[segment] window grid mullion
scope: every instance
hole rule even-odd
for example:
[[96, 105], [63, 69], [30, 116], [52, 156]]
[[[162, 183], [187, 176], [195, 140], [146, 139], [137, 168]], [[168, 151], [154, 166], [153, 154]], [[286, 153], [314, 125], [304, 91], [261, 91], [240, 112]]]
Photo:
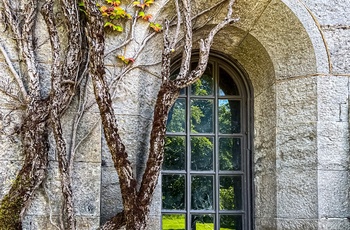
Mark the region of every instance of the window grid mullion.
[[187, 101], [186, 106], [186, 229], [191, 229], [190, 222], [191, 224], [191, 219], [190, 221], [191, 215], [190, 211], [191, 207], [191, 156], [191, 108], [190, 87], [189, 85], [186, 90], [186, 97]]
[[215, 124], [215, 130], [214, 128], [215, 135], [215, 139], [214, 141], [215, 145], [214, 156], [215, 162], [214, 166], [215, 174], [215, 184], [214, 188], [215, 200], [215, 214], [214, 223], [215, 229], [219, 229], [219, 191], [220, 187], [219, 174], [219, 124], [218, 113], [219, 115], [218, 108], [218, 83], [219, 81], [218, 66], [215, 62], [213, 74], [214, 73], [214, 94], [215, 98], [214, 103], [215, 116], [214, 114]]

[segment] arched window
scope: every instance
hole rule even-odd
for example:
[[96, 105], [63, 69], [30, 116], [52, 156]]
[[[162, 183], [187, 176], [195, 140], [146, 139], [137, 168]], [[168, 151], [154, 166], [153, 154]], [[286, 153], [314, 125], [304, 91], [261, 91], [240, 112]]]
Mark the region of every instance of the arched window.
[[[162, 171], [162, 230], [178, 230], [182, 229], [193, 230], [239, 230], [251, 229], [251, 171], [250, 132], [249, 89], [240, 70], [231, 62], [222, 60], [218, 55], [211, 57], [206, 70], [201, 79], [191, 86], [183, 90], [170, 112], [167, 125], [167, 133], [165, 141], [165, 156]], [[194, 59], [193, 66], [197, 65]]]

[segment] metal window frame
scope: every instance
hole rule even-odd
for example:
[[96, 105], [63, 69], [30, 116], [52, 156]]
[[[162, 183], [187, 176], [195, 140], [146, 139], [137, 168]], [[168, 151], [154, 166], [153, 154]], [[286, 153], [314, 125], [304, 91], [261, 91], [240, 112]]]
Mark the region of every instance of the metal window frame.
[[[161, 215], [166, 214], [184, 214], [186, 217], [186, 229], [191, 229], [191, 215], [198, 214], [210, 214], [214, 215], [214, 222], [215, 230], [220, 230], [219, 224], [220, 214], [236, 214], [242, 216], [242, 229], [246, 230], [254, 228], [253, 223], [253, 182], [252, 177], [253, 173], [252, 134], [253, 127], [252, 104], [252, 88], [250, 83], [247, 79], [247, 75], [237, 63], [225, 55], [220, 53], [212, 52], [209, 61], [213, 66], [214, 87], [213, 95], [209, 96], [199, 96], [191, 95], [190, 90], [190, 86], [186, 88], [185, 94], [179, 96], [179, 98], [184, 98], [186, 102], [186, 133], [167, 133], [167, 136], [182, 136], [186, 138], [186, 151], [185, 162], [186, 166], [185, 170], [172, 170], [162, 171], [162, 175], [185, 175], [185, 204], [185, 210], [161, 210]], [[210, 99], [214, 100], [214, 107], [213, 116], [214, 122], [213, 133], [200, 133], [194, 134], [190, 132], [190, 115], [191, 99]], [[242, 210], [219, 210], [219, 189], [220, 175], [242, 176]], [[191, 140], [192, 136], [203, 136], [214, 137], [213, 162], [213, 171], [191, 171], [191, 156], [190, 152]], [[211, 210], [191, 210], [191, 179], [193, 175], [204, 175], [213, 176], [213, 200], [215, 207]], [[241, 133], [229, 134], [220, 134], [218, 122], [218, 99], [232, 99], [241, 101], [240, 110]], [[226, 137], [241, 138], [241, 155], [242, 166], [241, 171], [219, 171], [219, 161], [218, 157], [219, 145], [219, 138]], [[218, 91], [219, 83], [218, 79], [219, 71], [219, 67], [224, 69], [233, 79], [237, 86], [239, 91], [239, 96], [220, 96]], [[173, 72], [179, 68], [181, 59], [177, 59], [174, 63], [172, 67]], [[194, 51], [194, 53], [193, 63], [198, 60]]]

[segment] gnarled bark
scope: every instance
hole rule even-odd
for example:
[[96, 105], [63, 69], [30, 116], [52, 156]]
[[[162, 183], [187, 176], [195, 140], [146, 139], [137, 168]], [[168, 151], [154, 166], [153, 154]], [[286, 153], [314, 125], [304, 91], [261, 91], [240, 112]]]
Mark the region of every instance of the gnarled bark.
[[43, 181], [45, 179], [46, 175], [48, 160], [48, 140], [47, 117], [47, 101], [32, 101], [27, 109], [23, 125], [20, 131], [23, 143], [24, 164], [18, 174], [10, 190], [1, 201], [0, 208], [0, 229], [22, 229], [21, 222], [26, 209], [30, 203], [33, 194]]

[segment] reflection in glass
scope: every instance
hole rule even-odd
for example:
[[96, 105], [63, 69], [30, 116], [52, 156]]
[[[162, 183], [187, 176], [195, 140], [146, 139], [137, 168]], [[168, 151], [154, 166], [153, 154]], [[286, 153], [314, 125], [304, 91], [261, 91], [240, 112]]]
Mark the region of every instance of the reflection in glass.
[[199, 99], [192, 99], [191, 102], [191, 132], [196, 133], [212, 133], [213, 131], [213, 100], [207, 99], [209, 100]]
[[185, 220], [185, 215], [183, 214], [163, 214], [162, 217], [162, 229], [165, 230], [185, 230], [186, 227], [185, 226], [186, 221]]
[[194, 170], [213, 170], [213, 138], [207, 137], [192, 137], [191, 140], [191, 169]]
[[218, 103], [219, 107], [218, 109], [219, 111], [219, 132], [223, 134], [239, 133], [241, 129], [240, 124], [240, 101], [234, 100], [220, 99]]
[[192, 95], [201, 96], [206, 96], [213, 95], [213, 78], [210, 72], [207, 67], [205, 72], [200, 79], [195, 82], [191, 87], [191, 93]]
[[239, 138], [220, 138], [219, 141], [219, 162], [220, 170], [233, 170], [231, 171], [237, 170], [241, 170], [241, 139]]
[[241, 176], [220, 176], [219, 202], [220, 210], [241, 210], [242, 208], [242, 185]]
[[191, 218], [191, 230], [214, 230], [214, 219], [213, 215], [192, 215]]
[[164, 160], [162, 168], [164, 170], [185, 170], [185, 137], [175, 136], [167, 136], [165, 139], [164, 156]]
[[213, 208], [213, 177], [211, 176], [192, 176], [191, 181], [191, 208], [194, 210], [212, 210]]
[[167, 123], [167, 132], [185, 132], [186, 114], [186, 103], [185, 99], [179, 97], [169, 112]]
[[185, 207], [185, 177], [182, 175], [163, 175], [162, 178], [162, 192], [163, 190], [162, 199], [162, 205], [163, 209], [183, 210]]
[[242, 216], [234, 215], [220, 215], [220, 230], [242, 230]]
[[233, 95], [239, 95], [239, 91], [237, 86], [233, 79], [224, 69], [220, 68], [219, 69], [219, 94], [220, 96]]

